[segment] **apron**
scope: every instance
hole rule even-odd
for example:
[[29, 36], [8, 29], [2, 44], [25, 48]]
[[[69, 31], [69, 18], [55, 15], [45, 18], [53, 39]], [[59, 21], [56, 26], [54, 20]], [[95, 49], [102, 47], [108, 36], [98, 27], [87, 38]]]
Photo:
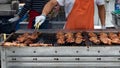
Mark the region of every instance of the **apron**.
[[92, 29], [93, 31], [94, 27], [94, 0], [75, 0], [75, 3], [72, 10], [68, 16], [66, 26], [65, 24], [65, 29], [70, 30], [91, 30]]
[[29, 18], [28, 29], [32, 29], [32, 28], [34, 24], [35, 17], [40, 15], [40, 13], [38, 13], [38, 12], [34, 10], [30, 10], [29, 14]]

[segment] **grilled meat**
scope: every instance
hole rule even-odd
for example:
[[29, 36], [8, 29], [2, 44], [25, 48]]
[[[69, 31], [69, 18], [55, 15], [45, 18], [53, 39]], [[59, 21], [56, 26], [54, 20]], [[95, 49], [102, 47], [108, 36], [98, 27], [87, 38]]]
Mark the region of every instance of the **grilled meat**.
[[31, 34], [29, 33], [24, 33], [24, 34], [19, 36], [16, 40], [17, 41], [10, 42], [6, 42], [2, 45], [7, 46], [17, 46], [17, 47], [21, 46], [21, 47], [29, 45], [27, 44], [32, 44], [34, 41], [35, 40], [37, 39], [40, 33], [38, 32], [36, 32]]
[[7, 47], [11, 46], [22, 47], [27, 46], [27, 45], [23, 43], [11, 42], [6, 42], [2, 44]]
[[83, 39], [83, 37], [81, 33], [82, 32], [77, 32], [75, 35], [75, 43], [78, 44], [82, 43]]
[[17, 39], [18, 42], [21, 43], [30, 44], [28, 43], [33, 43], [33, 41], [37, 39], [40, 33], [39, 32], [35, 32], [31, 34], [27, 33], [23, 33], [25, 34], [19, 36]]
[[81, 32], [77, 32], [75, 35], [76, 38], [83, 38], [82, 33]]
[[52, 44], [48, 44], [40, 43], [36, 43], [28, 45], [31, 47], [36, 47], [43, 46], [47, 47], [45, 46], [52, 46]]
[[87, 34], [91, 37], [97, 37], [97, 35], [95, 33], [91, 32], [90, 32]]
[[67, 38], [66, 41], [68, 43], [74, 43], [75, 41], [75, 39], [71, 37], [72, 38]]
[[108, 37], [107, 33], [101, 32], [99, 35], [103, 37]]
[[27, 39], [24, 43], [28, 45], [33, 43], [34, 42], [30, 39]]
[[69, 32], [65, 34], [65, 37], [68, 38], [73, 38], [74, 36], [74, 34], [70, 32]]
[[63, 32], [58, 32], [56, 35], [58, 45], [59, 44], [65, 44], [65, 36]]
[[57, 39], [62, 38], [64, 38], [64, 33], [62, 32], [58, 32], [56, 35], [56, 37]]
[[18, 40], [21, 44], [22, 43], [26, 40], [27, 40], [27, 37], [31, 34], [27, 33], [23, 33], [25, 34], [21, 35], [17, 38], [17, 42]]
[[112, 44], [112, 40], [110, 38], [109, 39], [107, 34], [102, 32], [102, 34], [101, 32], [99, 37], [102, 43], [111, 45]]
[[120, 40], [117, 34], [111, 32], [110, 34], [109, 32], [109, 37], [112, 41], [112, 43], [119, 44], [120, 44]]
[[74, 34], [70, 32], [69, 32], [65, 34], [67, 44], [68, 43], [74, 43], [75, 41]]
[[100, 37], [100, 39], [102, 43], [111, 45], [112, 44], [112, 40], [107, 37]]
[[89, 40], [96, 44], [99, 44], [100, 42], [100, 40], [96, 37], [90, 37]]
[[78, 44], [82, 43], [83, 39], [78, 37], [78, 38], [75, 39], [75, 43]]
[[95, 33], [91, 32], [88, 33], [89, 37], [89, 40], [96, 44], [99, 44], [100, 42], [100, 41]]
[[65, 40], [61, 38], [62, 39], [58, 39], [57, 42], [59, 44], [65, 44]]

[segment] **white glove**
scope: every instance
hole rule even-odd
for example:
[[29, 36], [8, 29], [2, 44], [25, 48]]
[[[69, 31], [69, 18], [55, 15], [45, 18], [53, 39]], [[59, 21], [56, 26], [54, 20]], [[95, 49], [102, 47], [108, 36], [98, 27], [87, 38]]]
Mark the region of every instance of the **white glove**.
[[15, 16], [15, 17], [9, 19], [8, 21], [10, 22], [14, 22], [19, 20], [21, 18], [19, 16]]
[[103, 28], [101, 29], [106, 29], [105, 25], [100, 26]]
[[46, 16], [44, 15], [39, 15], [41, 16], [36, 16], [35, 21], [35, 25], [34, 26], [35, 28], [39, 28], [40, 25], [46, 20]]

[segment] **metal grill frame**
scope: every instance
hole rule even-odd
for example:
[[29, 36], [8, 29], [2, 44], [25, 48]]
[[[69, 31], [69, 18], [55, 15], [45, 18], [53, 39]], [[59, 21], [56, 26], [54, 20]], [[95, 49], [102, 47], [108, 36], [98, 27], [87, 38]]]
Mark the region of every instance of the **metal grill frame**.
[[100, 68], [108, 67], [119, 68], [120, 66], [120, 46], [114, 46], [96, 47], [89, 47], [89, 48], [81, 46], [82, 47], [20, 47], [22, 48], [16, 47], [8, 47], [6, 48], [2, 47], [1, 52], [1, 68], [32, 68], [63, 68], [72, 67], [70, 68], [91, 67], [91, 68], [98, 67], [102, 67]]
[[[1, 68], [69, 68], [89, 68], [120, 68], [120, 45], [112, 46], [106, 46], [100, 45], [102, 46], [92, 46], [88, 47], [84, 46], [65, 46], [47, 47], [2, 47], [1, 45]], [[118, 32], [118, 30], [112, 30], [112, 32]], [[99, 32], [103, 30], [98, 30], [94, 32]], [[110, 30], [106, 31], [103, 32], [111, 32]], [[54, 33], [54, 30], [52, 30], [53, 32], [51, 33]], [[43, 32], [45, 32], [44, 29]], [[18, 31], [17, 33], [19, 33]], [[20, 33], [22, 33], [21, 31]]]

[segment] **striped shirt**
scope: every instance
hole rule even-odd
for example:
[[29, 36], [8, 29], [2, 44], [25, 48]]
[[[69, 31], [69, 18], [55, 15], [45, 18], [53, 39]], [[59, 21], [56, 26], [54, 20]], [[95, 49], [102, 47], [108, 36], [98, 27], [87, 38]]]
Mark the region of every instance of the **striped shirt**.
[[30, 10], [34, 10], [38, 12], [38, 13], [42, 13], [42, 11], [45, 5], [48, 1], [49, 0], [26, 0], [25, 4], [22, 9], [18, 14], [20, 17], [24, 16], [26, 12], [28, 12]]

